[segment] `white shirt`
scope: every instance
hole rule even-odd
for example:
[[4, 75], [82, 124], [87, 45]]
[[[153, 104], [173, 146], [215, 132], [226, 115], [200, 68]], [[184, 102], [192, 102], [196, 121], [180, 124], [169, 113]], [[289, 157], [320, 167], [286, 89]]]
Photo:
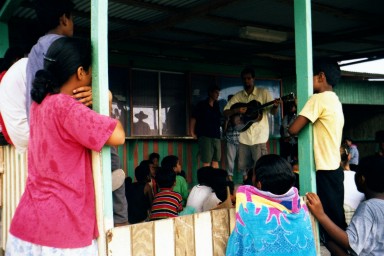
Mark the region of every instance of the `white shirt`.
[[22, 58], [9, 68], [1, 81], [0, 90], [0, 109], [8, 134], [14, 145], [17, 152], [21, 153], [26, 151], [28, 145], [29, 133], [29, 128], [25, 106], [26, 102], [26, 67], [28, 62], [28, 58]]
[[[265, 143], [269, 140], [269, 127], [268, 114], [271, 110], [271, 106], [262, 111], [262, 119], [259, 121], [254, 123], [245, 131], [240, 133], [239, 137], [239, 141], [241, 144], [250, 145]], [[245, 90], [243, 90], [235, 94], [227, 104], [224, 109], [225, 110], [231, 109], [229, 108], [236, 103], [248, 103], [253, 100], [257, 101], [262, 105], [268, 102], [274, 101], [272, 97], [268, 90], [263, 88], [259, 88], [255, 86], [251, 94], [247, 94]]]
[[192, 189], [188, 197], [186, 206], [189, 206], [194, 208], [196, 213], [201, 212], [203, 212], [203, 204], [212, 193], [212, 188], [204, 185], [197, 185], [192, 188]]
[[204, 202], [203, 205], [203, 211], [207, 211], [211, 210], [216, 207], [221, 203], [221, 200], [217, 198], [216, 194], [213, 191], [207, 198]]
[[355, 177], [355, 173], [354, 171], [346, 170], [348, 171], [344, 171], [344, 204], [345, 204], [353, 208], [353, 209], [357, 209], [357, 208], [361, 201], [363, 201], [365, 197], [364, 194], [358, 191], [356, 185], [354, 178]]

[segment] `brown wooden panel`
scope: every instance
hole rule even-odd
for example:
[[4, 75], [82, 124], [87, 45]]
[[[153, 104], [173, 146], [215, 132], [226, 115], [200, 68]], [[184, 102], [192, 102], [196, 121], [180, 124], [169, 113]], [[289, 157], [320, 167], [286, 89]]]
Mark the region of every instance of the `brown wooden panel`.
[[175, 244], [176, 249], [175, 251], [175, 255], [192, 256], [196, 255], [195, 254], [195, 250], [194, 229], [194, 215], [188, 215], [180, 217], [174, 219], [175, 223], [174, 222]]
[[154, 222], [145, 222], [147, 223], [142, 223], [133, 225], [131, 226], [132, 234], [131, 232], [132, 238], [131, 236], [132, 242], [131, 240], [132, 248], [132, 255], [139, 256], [153, 256], [155, 255], [154, 250]]
[[226, 247], [227, 242], [229, 237], [229, 229], [230, 225], [229, 212], [227, 209], [221, 209], [219, 210], [215, 210], [211, 211], [212, 229], [213, 251], [213, 255], [216, 256], [220, 256], [225, 255]]

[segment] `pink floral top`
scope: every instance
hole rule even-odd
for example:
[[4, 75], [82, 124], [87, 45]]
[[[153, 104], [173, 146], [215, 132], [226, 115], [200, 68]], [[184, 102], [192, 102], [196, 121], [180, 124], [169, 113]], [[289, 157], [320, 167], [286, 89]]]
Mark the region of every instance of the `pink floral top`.
[[30, 129], [30, 136], [28, 148], [28, 175], [26, 188], [15, 214], [10, 229], [10, 233], [20, 239], [40, 245], [61, 248], [76, 248], [88, 246], [98, 235], [96, 220], [94, 188], [91, 165], [91, 150], [100, 151], [116, 127], [117, 121], [107, 116], [102, 116], [75, 100], [71, 96], [62, 94], [48, 95], [41, 104], [33, 103], [31, 108]]

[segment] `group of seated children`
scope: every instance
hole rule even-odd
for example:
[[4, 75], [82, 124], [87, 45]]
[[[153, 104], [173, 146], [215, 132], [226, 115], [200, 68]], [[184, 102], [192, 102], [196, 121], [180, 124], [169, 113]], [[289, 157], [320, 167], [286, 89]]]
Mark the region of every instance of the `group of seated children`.
[[178, 157], [174, 155], [169, 155], [163, 158], [161, 162], [161, 166], [158, 166], [160, 156], [156, 153], [152, 153], [148, 160], [144, 160], [136, 167], [135, 172], [136, 182], [131, 183], [129, 176], [126, 180], [126, 196], [128, 203], [128, 219], [130, 224], [139, 223], [145, 221], [155, 220], [206, 211], [216, 208], [220, 205], [224, 207], [232, 206], [232, 201], [229, 195], [227, 187], [233, 192], [233, 182], [227, 182], [227, 172], [222, 169], [214, 169], [211, 167], [203, 167], [198, 170], [198, 183], [189, 194], [188, 184], [183, 175], [181, 165]]

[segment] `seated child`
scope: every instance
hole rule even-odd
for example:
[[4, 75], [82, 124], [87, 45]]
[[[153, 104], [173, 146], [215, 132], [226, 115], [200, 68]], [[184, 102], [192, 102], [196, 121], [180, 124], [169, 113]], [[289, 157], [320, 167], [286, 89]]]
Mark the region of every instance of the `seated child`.
[[149, 157], [149, 161], [152, 163], [154, 168], [157, 169], [159, 166], [160, 155], [158, 153], [154, 152], [150, 154]]
[[370, 156], [362, 159], [359, 164], [359, 167], [355, 175], [355, 180], [358, 190], [365, 194], [366, 201], [361, 202], [355, 212], [350, 223], [345, 231], [334, 224], [324, 212], [320, 199], [315, 193], [308, 193], [307, 196], [309, 209], [323, 227], [333, 239], [336, 243], [336, 245], [346, 250], [350, 250], [352, 255], [383, 255], [384, 249], [384, 171], [384, 158], [379, 156]]
[[160, 168], [156, 175], [156, 181], [161, 191], [155, 195], [151, 209], [150, 220], [155, 220], [167, 218], [172, 217], [177, 217], [179, 212], [183, 210], [182, 202], [182, 198], [180, 194], [172, 190], [176, 182], [176, 174], [173, 170]]
[[258, 161], [254, 169], [253, 178], [253, 186], [249, 185], [240, 186], [237, 191], [236, 196], [236, 224], [227, 244], [226, 255], [231, 255], [235, 256], [244, 255], [301, 255], [305, 256], [316, 255], [316, 252], [312, 228], [307, 208], [304, 202], [301, 202], [297, 190], [293, 185], [295, 181], [295, 176], [288, 161], [280, 156], [272, 154], [262, 156]]
[[150, 179], [149, 184], [151, 188], [153, 197], [158, 191], [158, 188], [155, 177], [156, 177], [156, 173], [158, 169], [158, 165], [156, 168], [154, 165], [150, 160], [142, 160], [140, 163], [140, 165], [142, 165], [148, 168], [149, 168], [150, 172]]
[[196, 213], [203, 212], [203, 204], [212, 193], [213, 191], [211, 187], [211, 184], [210, 179], [212, 171], [213, 171], [211, 166], [206, 166], [208, 167], [201, 167], [197, 172], [197, 176], [198, 182], [199, 184], [194, 186], [189, 194], [186, 206], [188, 207], [192, 207], [194, 208]]
[[167, 155], [161, 162], [161, 167], [162, 169], [166, 169], [174, 171], [176, 175], [176, 183], [173, 189], [173, 191], [178, 192], [182, 197], [182, 203], [184, 207], [186, 204], [189, 192], [188, 189], [188, 185], [184, 177], [180, 175], [182, 168], [180, 164], [179, 159], [177, 156], [171, 155]]
[[152, 190], [149, 184], [150, 178], [150, 170], [148, 166], [144, 165], [140, 165], [135, 168], [135, 172], [136, 182], [133, 183], [126, 187], [126, 197], [129, 205], [128, 210], [128, 220], [130, 224], [133, 224], [145, 221], [148, 218], [150, 209], [151, 209], [153, 198]]
[[340, 149], [341, 157], [341, 165], [344, 171], [344, 182], [343, 180], [344, 188], [344, 201], [343, 205], [346, 222], [348, 226], [354, 213], [361, 201], [363, 201], [365, 197], [364, 194], [358, 191], [356, 186], [355, 179], [355, 171], [351, 171], [349, 164], [349, 154], [348, 150], [347, 145], [341, 145]]
[[195, 213], [197, 213], [211, 210], [216, 207], [227, 199], [227, 186], [230, 186], [233, 192], [233, 182], [227, 182], [227, 172], [222, 169], [217, 169], [210, 166], [205, 167], [201, 167], [197, 172], [197, 177], [199, 184], [194, 186], [189, 194], [187, 202], [186, 207], [192, 207]]
[[[203, 204], [203, 211], [208, 211], [213, 209], [217, 209], [219, 205], [220, 205], [226, 201], [228, 196], [227, 187], [230, 187], [230, 191], [232, 188], [232, 194], [233, 192], [233, 182], [231, 181], [227, 181], [228, 177], [228, 174], [226, 170], [218, 168], [212, 168], [210, 174], [210, 185], [213, 191], [212, 192], [206, 199]], [[229, 204], [232, 206], [232, 203]]]

